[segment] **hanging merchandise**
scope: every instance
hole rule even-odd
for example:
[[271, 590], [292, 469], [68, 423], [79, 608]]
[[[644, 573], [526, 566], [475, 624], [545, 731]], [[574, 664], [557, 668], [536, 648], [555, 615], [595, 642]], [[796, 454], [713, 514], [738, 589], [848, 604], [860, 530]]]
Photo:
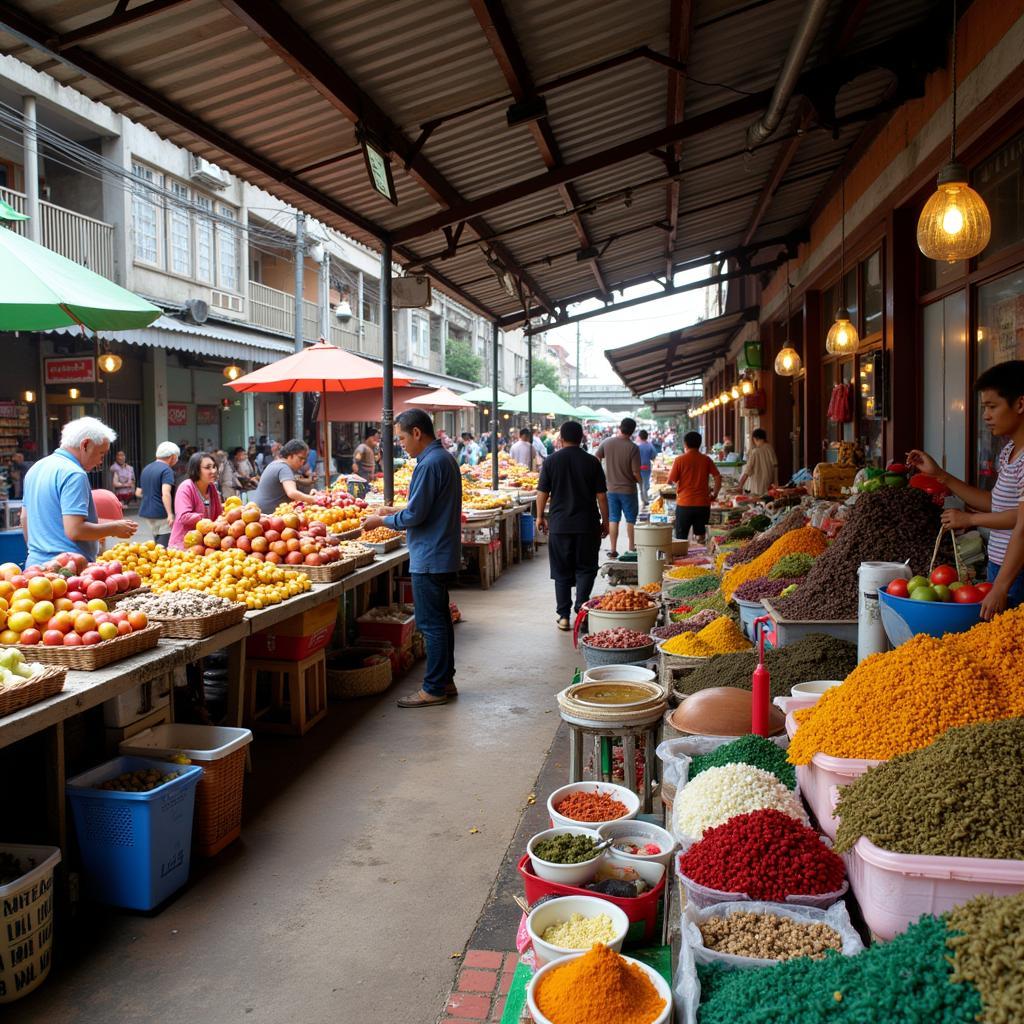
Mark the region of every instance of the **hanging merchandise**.
[[745, 409], [757, 412], [764, 412], [767, 408], [767, 398], [765, 389], [758, 387], [749, 393], [744, 392], [743, 405]]
[[827, 412], [827, 417], [830, 422], [837, 423], [843, 423], [852, 422], [853, 416], [852, 385], [844, 383], [837, 383], [833, 388]]

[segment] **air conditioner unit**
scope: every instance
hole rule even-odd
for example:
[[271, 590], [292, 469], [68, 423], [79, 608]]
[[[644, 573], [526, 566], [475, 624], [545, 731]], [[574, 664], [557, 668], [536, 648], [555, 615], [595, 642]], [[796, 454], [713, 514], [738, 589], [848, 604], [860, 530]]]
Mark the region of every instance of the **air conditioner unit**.
[[198, 324], [202, 324], [208, 319], [209, 313], [209, 308], [208, 304], [204, 299], [198, 298], [194, 298], [186, 301], [185, 306], [185, 312], [192, 321]]
[[190, 153], [190, 178], [196, 183], [215, 190], [225, 189], [229, 183], [226, 173], [218, 167], [201, 157]]

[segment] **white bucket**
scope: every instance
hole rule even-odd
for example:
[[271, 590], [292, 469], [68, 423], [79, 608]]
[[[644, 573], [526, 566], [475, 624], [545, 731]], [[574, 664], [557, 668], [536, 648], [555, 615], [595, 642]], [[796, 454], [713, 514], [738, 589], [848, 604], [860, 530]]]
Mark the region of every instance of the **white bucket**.
[[868, 561], [862, 562], [858, 570], [859, 593], [858, 606], [858, 663], [872, 654], [890, 650], [891, 646], [882, 622], [878, 596], [878, 591], [893, 580], [899, 578], [910, 579], [912, 575], [910, 568], [905, 563]]

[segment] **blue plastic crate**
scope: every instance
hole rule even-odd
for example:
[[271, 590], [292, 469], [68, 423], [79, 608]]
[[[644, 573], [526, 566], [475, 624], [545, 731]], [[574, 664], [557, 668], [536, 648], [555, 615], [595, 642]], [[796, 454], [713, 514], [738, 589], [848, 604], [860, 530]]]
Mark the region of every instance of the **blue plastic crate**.
[[[89, 893], [98, 901], [130, 909], [151, 910], [184, 885], [189, 875], [195, 791], [203, 770], [199, 767], [122, 755], [68, 781], [66, 785], [74, 816], [77, 836]], [[165, 774], [179, 772], [179, 777], [150, 791], [141, 793], [101, 790], [94, 787], [127, 771], [155, 768]]]

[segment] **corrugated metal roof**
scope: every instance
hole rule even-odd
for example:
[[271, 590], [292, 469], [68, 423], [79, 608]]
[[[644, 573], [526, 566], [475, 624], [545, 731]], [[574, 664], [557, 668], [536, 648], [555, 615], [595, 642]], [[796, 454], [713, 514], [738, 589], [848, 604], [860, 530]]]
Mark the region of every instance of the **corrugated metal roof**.
[[[248, 26], [274, 7], [224, 0], [190, 0], [61, 50], [60, 60], [45, 49], [54, 38], [111, 15], [109, 0], [22, 0], [19, 9], [33, 22], [0, 32], [0, 48], [370, 245], [461, 202], [489, 196], [546, 172], [535, 126], [506, 124], [511, 95], [505, 71], [472, 5], [464, 0], [348, 0], [281, 0], [278, 6], [304, 34], [290, 64]], [[834, 139], [830, 126], [810, 125], [776, 191], [754, 222], [760, 196], [804, 109], [794, 97], [776, 134], [753, 153], [746, 153], [745, 131], [763, 106], [748, 99], [776, 82], [806, 0], [695, 0], [686, 65], [685, 120], [743, 101], [750, 106], [741, 116], [720, 117], [680, 144], [676, 239], [670, 248], [666, 147], [652, 146], [613, 166], [595, 166], [572, 181], [573, 194], [585, 204], [576, 222], [566, 214], [567, 195], [553, 187], [495, 205], [467, 223], [456, 252], [442, 257], [448, 243], [442, 230], [414, 231], [395, 255], [406, 264], [430, 256], [428, 269], [464, 302], [509, 322], [523, 315], [520, 299], [501, 288], [486, 258], [489, 254], [533, 282], [526, 290], [555, 304], [602, 290], [597, 277], [611, 289], [639, 278], [665, 275], [667, 256], [680, 262], [739, 246], [750, 233], [757, 245], [807, 226], [809, 214], [863, 125], [848, 123]], [[564, 162], [572, 163], [662, 129], [670, 118], [667, 87], [677, 72], [656, 58], [673, 52], [669, 34], [675, 0], [505, 0], [512, 45], [547, 104], [546, 124]], [[869, 5], [833, 0], [804, 69], [834, 65], [839, 40], [848, 54], [934, 23], [930, 0], [875, 0]], [[395, 207], [369, 188], [352, 118], [373, 119], [375, 110], [387, 118], [399, 204]], [[840, 118], [879, 104], [893, 84], [890, 72], [868, 69], [838, 93], [836, 113]], [[333, 64], [319, 89], [292, 64], [311, 61], [318, 47]], [[426, 122], [439, 119], [409, 170], [403, 163]], [[600, 254], [596, 264], [575, 258], [584, 233]], [[350, 81], [360, 93], [333, 102], [323, 94], [329, 86], [343, 94]], [[595, 74], [580, 74], [607, 60], [610, 66]]]

